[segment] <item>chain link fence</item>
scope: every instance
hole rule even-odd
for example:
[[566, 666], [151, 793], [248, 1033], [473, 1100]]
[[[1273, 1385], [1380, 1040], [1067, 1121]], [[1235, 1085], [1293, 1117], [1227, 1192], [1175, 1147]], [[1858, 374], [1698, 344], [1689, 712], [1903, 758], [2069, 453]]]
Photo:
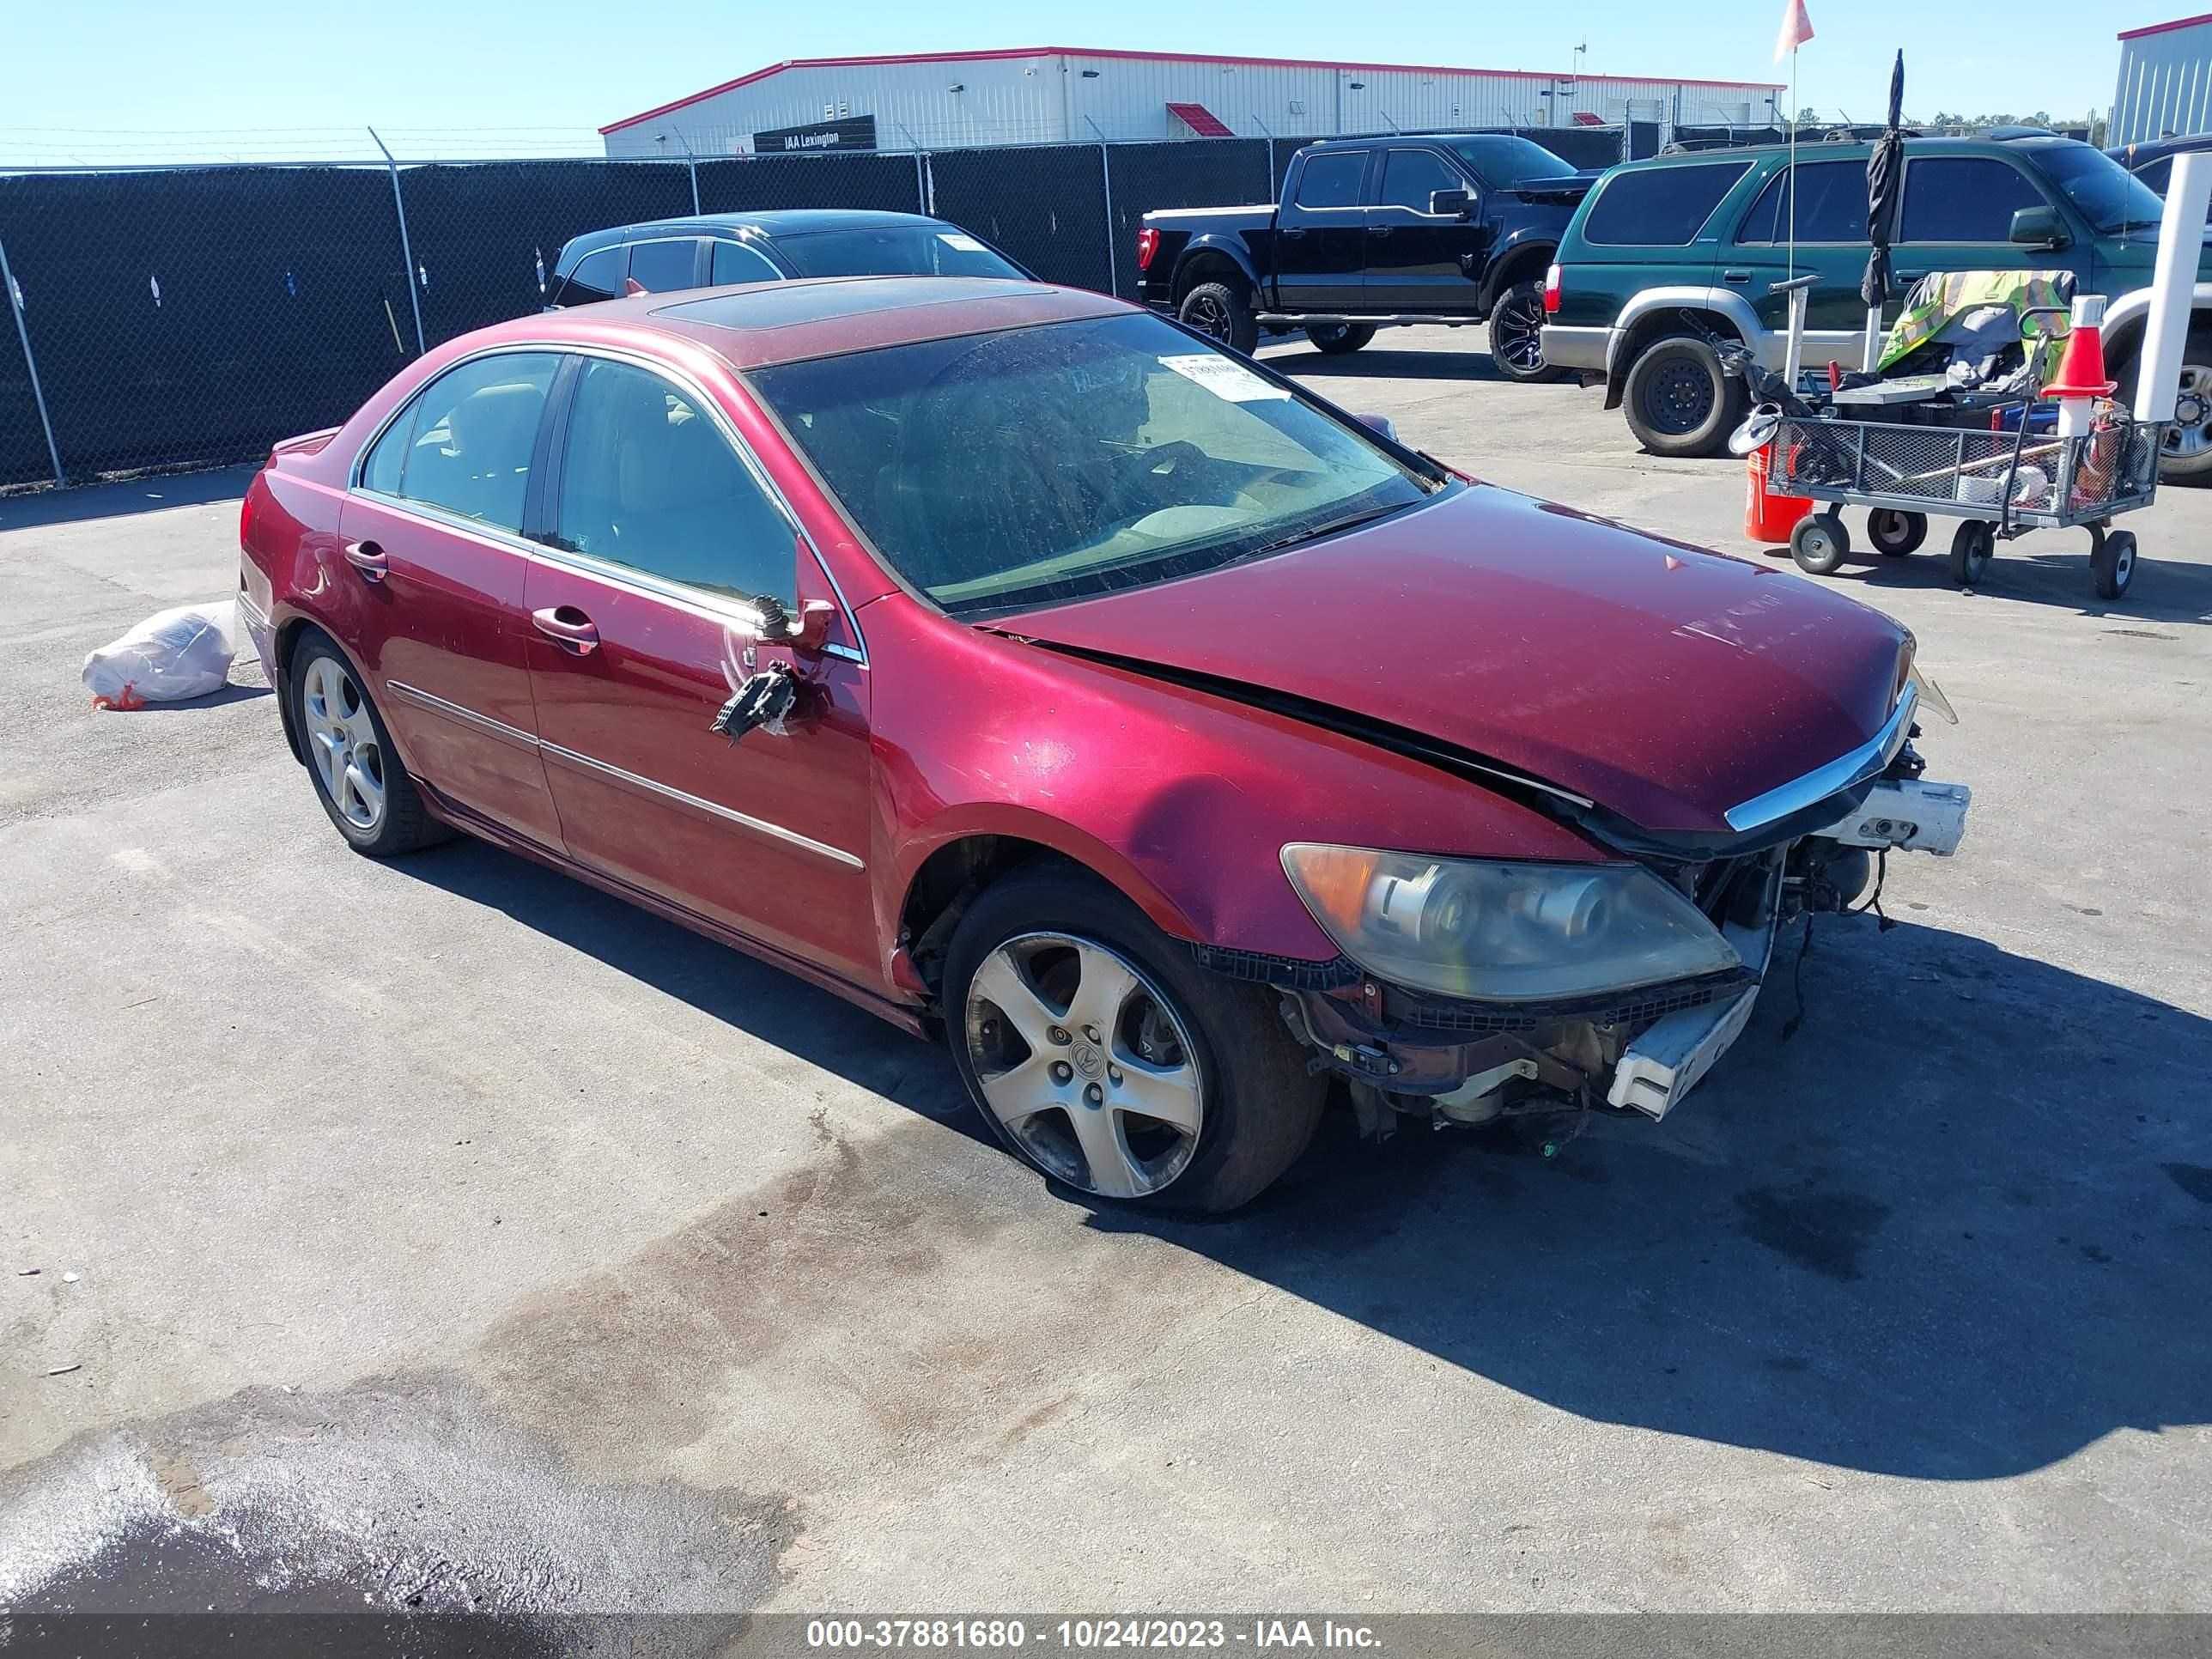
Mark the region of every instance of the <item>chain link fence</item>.
[[[1302, 137], [722, 159], [591, 160], [289, 166], [266, 165], [0, 174], [0, 254], [12, 283], [0, 340], [0, 488], [257, 459], [277, 438], [339, 422], [418, 353], [467, 331], [540, 308], [561, 245], [590, 229], [699, 212], [842, 207], [930, 212], [991, 241], [1048, 281], [1135, 296], [1135, 233], [1149, 210], [1272, 201]], [[1621, 128], [1535, 133], [1575, 166], [1607, 165], [1623, 153]]]

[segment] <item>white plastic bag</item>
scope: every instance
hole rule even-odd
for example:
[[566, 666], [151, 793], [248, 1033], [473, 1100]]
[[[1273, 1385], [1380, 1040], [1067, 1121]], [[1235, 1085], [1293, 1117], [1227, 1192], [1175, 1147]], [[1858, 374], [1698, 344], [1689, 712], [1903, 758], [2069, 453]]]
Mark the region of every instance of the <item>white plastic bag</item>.
[[170, 609], [144, 620], [122, 637], [87, 655], [82, 677], [96, 708], [137, 708], [150, 702], [179, 701], [208, 695], [226, 684], [234, 655], [234, 603], [223, 602]]

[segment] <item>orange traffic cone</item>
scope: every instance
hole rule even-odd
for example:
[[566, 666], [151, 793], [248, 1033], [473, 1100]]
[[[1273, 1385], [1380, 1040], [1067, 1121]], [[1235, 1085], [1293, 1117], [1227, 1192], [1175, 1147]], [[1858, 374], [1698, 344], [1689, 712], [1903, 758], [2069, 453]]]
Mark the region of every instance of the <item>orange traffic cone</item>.
[[2106, 374], [2101, 344], [2101, 325], [2106, 304], [2104, 295], [2078, 296], [2073, 302], [2071, 325], [2053, 380], [2043, 388], [2041, 396], [2059, 403], [2058, 433], [2063, 437], [2079, 437], [2088, 433], [2094, 402], [2112, 395], [2118, 385]]

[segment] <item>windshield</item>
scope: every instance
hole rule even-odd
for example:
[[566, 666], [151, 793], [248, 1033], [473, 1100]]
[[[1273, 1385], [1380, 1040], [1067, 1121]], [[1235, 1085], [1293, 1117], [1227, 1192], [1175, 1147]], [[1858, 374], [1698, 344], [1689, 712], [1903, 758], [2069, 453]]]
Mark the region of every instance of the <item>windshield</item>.
[[1026, 275], [979, 240], [950, 224], [902, 224], [853, 228], [780, 236], [775, 243], [779, 252], [805, 277], [874, 275], [923, 275], [1024, 279]]
[[760, 369], [748, 377], [862, 529], [906, 580], [952, 615], [970, 617], [1053, 604], [1194, 574], [1407, 507], [1445, 485], [1401, 464], [1362, 429], [1321, 412], [1237, 359], [1150, 316], [1123, 315], [920, 343]]
[[1481, 135], [1446, 139], [1444, 143], [1464, 161], [1481, 181], [1495, 187], [1513, 187], [1528, 180], [1559, 179], [1575, 174], [1575, 167], [1555, 154], [1527, 139], [1506, 135]]
[[2161, 199], [2104, 153], [2083, 143], [2037, 145], [2030, 152], [2030, 159], [2098, 233], [2115, 233], [2137, 227], [2156, 227], [2163, 213]]

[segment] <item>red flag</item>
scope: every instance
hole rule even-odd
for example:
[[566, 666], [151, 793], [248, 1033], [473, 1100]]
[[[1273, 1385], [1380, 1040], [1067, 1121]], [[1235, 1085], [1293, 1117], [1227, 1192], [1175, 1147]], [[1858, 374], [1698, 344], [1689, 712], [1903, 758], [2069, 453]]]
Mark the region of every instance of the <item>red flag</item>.
[[1775, 52], [1775, 58], [1778, 62], [1814, 37], [1814, 33], [1803, 0], [1785, 0], [1784, 14]]

